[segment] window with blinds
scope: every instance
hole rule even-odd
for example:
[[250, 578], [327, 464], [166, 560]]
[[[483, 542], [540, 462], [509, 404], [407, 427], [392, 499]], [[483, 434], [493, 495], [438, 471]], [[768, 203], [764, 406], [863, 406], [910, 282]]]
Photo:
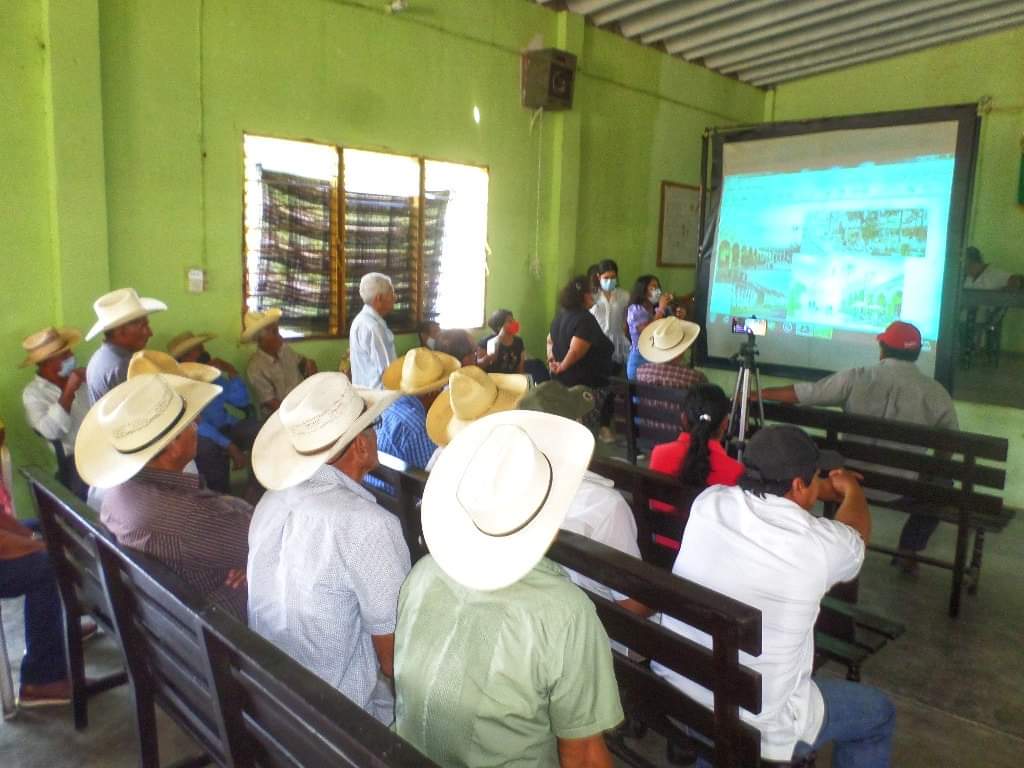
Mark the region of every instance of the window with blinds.
[[245, 266], [244, 302], [246, 310], [282, 309], [281, 332], [292, 337], [340, 336], [347, 333], [348, 325], [363, 305], [358, 293], [360, 278], [368, 272], [381, 272], [391, 277], [396, 293], [395, 310], [386, 318], [393, 332], [412, 332], [420, 320], [433, 319], [444, 327], [477, 327], [483, 323], [486, 262], [487, 169], [481, 167], [428, 160], [423, 158], [246, 135], [245, 140], [244, 238]]

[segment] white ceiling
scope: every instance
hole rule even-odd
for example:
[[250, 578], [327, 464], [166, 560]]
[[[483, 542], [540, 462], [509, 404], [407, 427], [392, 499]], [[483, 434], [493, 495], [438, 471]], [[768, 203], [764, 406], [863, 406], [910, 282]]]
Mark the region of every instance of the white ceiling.
[[[1009, 28], [1024, 25], [1024, 0], [536, 0], [538, 4], [582, 14], [589, 23], [756, 86], [768, 87], [799, 78]], [[1005, 64], [1020, 69], [1024, 50], [1019, 61]]]

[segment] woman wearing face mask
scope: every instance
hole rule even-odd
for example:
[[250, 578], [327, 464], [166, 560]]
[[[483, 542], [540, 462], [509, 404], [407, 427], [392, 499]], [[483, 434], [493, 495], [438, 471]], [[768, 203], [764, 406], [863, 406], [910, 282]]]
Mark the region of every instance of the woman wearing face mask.
[[491, 316], [487, 324], [494, 333], [479, 342], [478, 364], [490, 373], [520, 374], [524, 372], [526, 354], [523, 339], [518, 335], [520, 328], [520, 324], [511, 311], [506, 309], [498, 309]]
[[626, 312], [629, 301], [629, 293], [618, 286], [618, 268], [616, 262], [610, 259], [601, 261], [598, 266], [599, 288], [595, 293], [595, 302], [591, 310], [601, 329], [613, 345], [613, 361], [619, 366], [625, 365], [629, 356], [630, 346], [626, 325]]
[[631, 346], [626, 366], [628, 379], [635, 379], [637, 368], [644, 363], [638, 348], [640, 333], [652, 321], [666, 316], [669, 311], [668, 307], [673, 298], [672, 294], [662, 292], [660, 282], [655, 275], [641, 275], [633, 286], [626, 314], [626, 321], [630, 337]]
[[440, 335], [441, 329], [438, 323], [432, 320], [424, 320], [419, 323], [417, 327], [418, 335], [421, 347], [426, 347], [430, 349], [435, 349], [437, 339]]
[[574, 278], [562, 289], [559, 299], [560, 308], [551, 325], [550, 340], [549, 368], [554, 379], [568, 387], [583, 385], [593, 389], [597, 406], [583, 422], [595, 432], [603, 420], [608, 427], [603, 402], [609, 397], [608, 378], [612, 369], [612, 344], [602, 331], [590, 310], [594, 303], [593, 290], [586, 276], [581, 275]]
[[21, 366], [36, 365], [36, 376], [26, 385], [22, 398], [28, 424], [35, 431], [53, 444], [59, 444], [67, 460], [58, 466], [58, 479], [84, 500], [88, 489], [85, 483], [79, 478], [74, 465], [74, 445], [80, 424], [89, 410], [88, 390], [82, 386], [85, 380], [85, 369], [78, 366], [72, 349], [81, 340], [81, 334], [73, 328], [57, 329], [50, 327], [29, 336], [21, 344], [27, 355]]

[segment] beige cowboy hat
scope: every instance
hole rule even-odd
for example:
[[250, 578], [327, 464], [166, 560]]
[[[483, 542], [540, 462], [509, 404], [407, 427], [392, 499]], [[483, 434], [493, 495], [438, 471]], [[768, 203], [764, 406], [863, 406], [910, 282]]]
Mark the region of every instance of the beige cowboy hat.
[[137, 352], [131, 357], [127, 373], [127, 380], [140, 375], [159, 373], [174, 375], [208, 383], [212, 383], [221, 376], [220, 370], [212, 366], [198, 363], [179, 363], [175, 358], [168, 354], [157, 350], [142, 350]]
[[382, 374], [383, 389], [400, 391], [403, 395], [417, 395], [441, 389], [447, 384], [450, 374], [461, 367], [461, 362], [454, 357], [444, 353], [436, 352], [424, 347], [418, 347], [412, 349], [404, 355], [391, 362]]
[[445, 446], [463, 429], [470, 423], [489, 414], [516, 408], [520, 400], [529, 391], [529, 380], [526, 376], [517, 374], [488, 374], [477, 366], [468, 366], [451, 372], [448, 381], [448, 391], [435, 400], [426, 416], [426, 430], [431, 440], [439, 446]]
[[23, 367], [38, 364], [50, 358], [70, 350], [82, 340], [81, 332], [73, 328], [60, 328], [49, 327], [30, 335], [22, 341], [21, 346], [26, 352], [26, 357], [18, 366]]
[[695, 341], [700, 333], [700, 326], [694, 323], [671, 316], [651, 322], [641, 332], [638, 344], [639, 353], [649, 362], [660, 363], [671, 361], [687, 350]]
[[594, 448], [594, 438], [586, 427], [570, 420], [540, 412], [512, 410], [491, 414], [475, 421], [462, 430], [441, 453], [428, 477], [422, 500], [422, 531], [432, 556], [449, 577], [468, 588], [486, 591], [501, 589], [521, 579], [537, 564], [549, 547], [584, 476]]
[[167, 352], [175, 358], [179, 358], [183, 355], [196, 347], [216, 338], [215, 334], [194, 334], [190, 331], [186, 331], [176, 336], [169, 341], [166, 348]]
[[265, 328], [279, 322], [282, 316], [282, 310], [279, 308], [272, 308], [265, 311], [251, 311], [246, 313], [243, 319], [243, 330], [240, 337], [241, 343], [247, 343], [253, 341], [258, 333]]
[[252, 465], [257, 478], [269, 490], [283, 490], [306, 480], [321, 466], [338, 455], [350, 442], [377, 419], [381, 412], [399, 397], [399, 393], [355, 388], [344, 374], [333, 372], [322, 372], [305, 379], [285, 397], [279, 409], [272, 414], [259, 432], [252, 449]]
[[97, 319], [84, 338], [89, 341], [100, 333], [139, 319], [155, 312], [167, 310], [167, 305], [158, 300], [139, 296], [134, 288], [122, 288], [110, 292], [97, 299], [93, 306]]
[[195, 420], [204, 407], [222, 391], [220, 386], [178, 376], [163, 374], [148, 374], [135, 377], [115, 387], [94, 404], [81, 424], [75, 443], [75, 461], [79, 473], [86, 483], [97, 488], [108, 488], [129, 480]]

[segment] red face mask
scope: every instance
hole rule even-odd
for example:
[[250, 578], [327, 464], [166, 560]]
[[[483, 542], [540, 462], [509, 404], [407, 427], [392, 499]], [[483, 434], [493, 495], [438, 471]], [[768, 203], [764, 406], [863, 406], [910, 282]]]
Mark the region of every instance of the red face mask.
[[514, 335], [518, 334], [520, 330], [520, 324], [517, 320], [513, 320], [505, 324], [505, 329], [509, 334]]

